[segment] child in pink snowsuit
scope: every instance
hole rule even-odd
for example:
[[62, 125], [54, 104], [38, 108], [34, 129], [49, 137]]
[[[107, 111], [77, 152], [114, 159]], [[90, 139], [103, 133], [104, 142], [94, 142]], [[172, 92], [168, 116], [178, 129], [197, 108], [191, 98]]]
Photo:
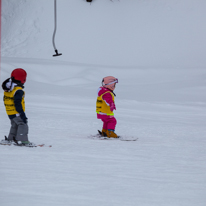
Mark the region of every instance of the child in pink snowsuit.
[[116, 84], [117, 82], [118, 84], [118, 79], [112, 76], [108, 76], [108, 77], [103, 78], [102, 83], [102, 88], [101, 86], [98, 90], [98, 94], [96, 106], [97, 118], [102, 120], [103, 122], [102, 135], [105, 136], [109, 137], [118, 138], [117, 134], [114, 133], [116, 124], [117, 122], [114, 116], [114, 115], [113, 111], [116, 110], [115, 102], [114, 101], [114, 97], [116, 96], [113, 91], [114, 91]]

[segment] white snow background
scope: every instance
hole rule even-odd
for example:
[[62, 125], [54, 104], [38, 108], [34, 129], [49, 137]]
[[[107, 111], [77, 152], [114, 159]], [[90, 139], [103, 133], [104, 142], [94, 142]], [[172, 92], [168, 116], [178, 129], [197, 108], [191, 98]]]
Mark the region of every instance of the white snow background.
[[[25, 69], [28, 74], [25, 90], [26, 112], [29, 124], [29, 141], [36, 143], [44, 143], [53, 147], [26, 148], [11, 146], [0, 146], [0, 206], [7, 206], [132, 206], [206, 206], [206, 56], [206, 55], [206, 0], [93, 0], [92, 5], [84, 0], [57, 0], [57, 29], [55, 41], [57, 49], [63, 56], [53, 57], [52, 37], [54, 28], [54, 0], [2, 0], [1, 59], [1, 82], [10, 76], [12, 70], [19, 67]], [[94, 140], [87, 137], [96, 134], [102, 126], [101, 121], [96, 119], [95, 109], [97, 90], [101, 83], [102, 78], [109, 75], [116, 76], [120, 80], [115, 90], [116, 96], [116, 107], [115, 116], [117, 120], [116, 134], [124, 136], [137, 136], [139, 141], [129, 142], [114, 140]], [[6, 114], [2, 100], [0, 107], [0, 132], [2, 140], [9, 133], [10, 122]], [[3, 99], [3, 89], [0, 93]]]

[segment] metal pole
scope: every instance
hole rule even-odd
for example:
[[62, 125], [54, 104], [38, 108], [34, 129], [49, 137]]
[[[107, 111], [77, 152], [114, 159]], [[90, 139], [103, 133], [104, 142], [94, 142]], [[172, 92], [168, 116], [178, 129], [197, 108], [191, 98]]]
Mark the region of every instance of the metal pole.
[[2, 0], [0, 0], [0, 83], [1, 81], [1, 21], [2, 7]]
[[55, 37], [57, 26], [57, 13], [56, 9], [57, 7], [56, 0], [54, 0], [54, 29], [53, 36], [52, 40], [54, 49], [56, 54], [52, 55], [55, 57], [55, 56], [59, 56], [63, 54], [60, 53], [59, 54], [55, 44]]

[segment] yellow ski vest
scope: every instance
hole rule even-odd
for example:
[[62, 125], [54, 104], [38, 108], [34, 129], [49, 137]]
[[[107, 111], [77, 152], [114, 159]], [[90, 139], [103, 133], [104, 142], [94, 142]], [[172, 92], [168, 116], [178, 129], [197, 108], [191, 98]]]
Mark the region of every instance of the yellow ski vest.
[[103, 95], [107, 93], [110, 93], [112, 96], [113, 102], [114, 100], [114, 94], [111, 92], [108, 91], [102, 94], [102, 95], [97, 97], [96, 106], [96, 112], [99, 113], [104, 113], [108, 115], [112, 115], [111, 116], [115, 114], [110, 110], [110, 106], [106, 104], [106, 103], [102, 98]]
[[[17, 90], [22, 90], [23, 92], [23, 89], [22, 88], [17, 86], [18, 87], [14, 87], [14, 89], [10, 92], [4, 92], [4, 103], [6, 111], [8, 115], [14, 115], [19, 113], [16, 110], [14, 102], [14, 96]], [[25, 105], [24, 96], [23, 94], [22, 102], [21, 102], [23, 110], [24, 112], [25, 110]]]

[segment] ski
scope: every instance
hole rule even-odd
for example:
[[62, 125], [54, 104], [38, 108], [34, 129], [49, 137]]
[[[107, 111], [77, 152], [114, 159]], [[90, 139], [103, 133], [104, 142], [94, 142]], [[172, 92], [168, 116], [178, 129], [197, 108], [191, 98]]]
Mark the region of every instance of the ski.
[[[14, 143], [15, 146], [28, 147], [43, 147], [47, 145], [43, 144], [37, 144], [29, 142], [28, 144], [25, 144], [21, 142], [18, 142], [15, 137], [13, 137]], [[51, 147], [51, 145], [47, 146], [50, 147]]]
[[14, 143], [1, 143], [0, 141], [0, 145], [7, 146], [13, 146], [26, 147], [52, 147], [52, 145], [40, 144], [36, 144], [32, 146], [26, 146], [21, 144], [17, 144], [13, 142]]
[[52, 147], [52, 145], [38, 144], [32, 144], [31, 146], [27, 146], [23, 144], [18, 144], [14, 143], [13, 145], [15, 146], [26, 147]]
[[137, 137], [125, 136], [118, 136], [118, 138], [108, 138], [107, 136], [103, 136], [101, 131], [99, 130], [98, 129], [98, 134], [89, 136], [89, 138], [97, 140], [113, 140], [128, 141], [137, 141], [138, 139]]
[[0, 141], [0, 145], [14, 146], [29, 147], [52, 147], [52, 145], [40, 144], [29, 143], [28, 145], [23, 144], [20, 142], [16, 141], [15, 137], [14, 140], [8, 140], [8, 139], [5, 135], [5, 139]]

